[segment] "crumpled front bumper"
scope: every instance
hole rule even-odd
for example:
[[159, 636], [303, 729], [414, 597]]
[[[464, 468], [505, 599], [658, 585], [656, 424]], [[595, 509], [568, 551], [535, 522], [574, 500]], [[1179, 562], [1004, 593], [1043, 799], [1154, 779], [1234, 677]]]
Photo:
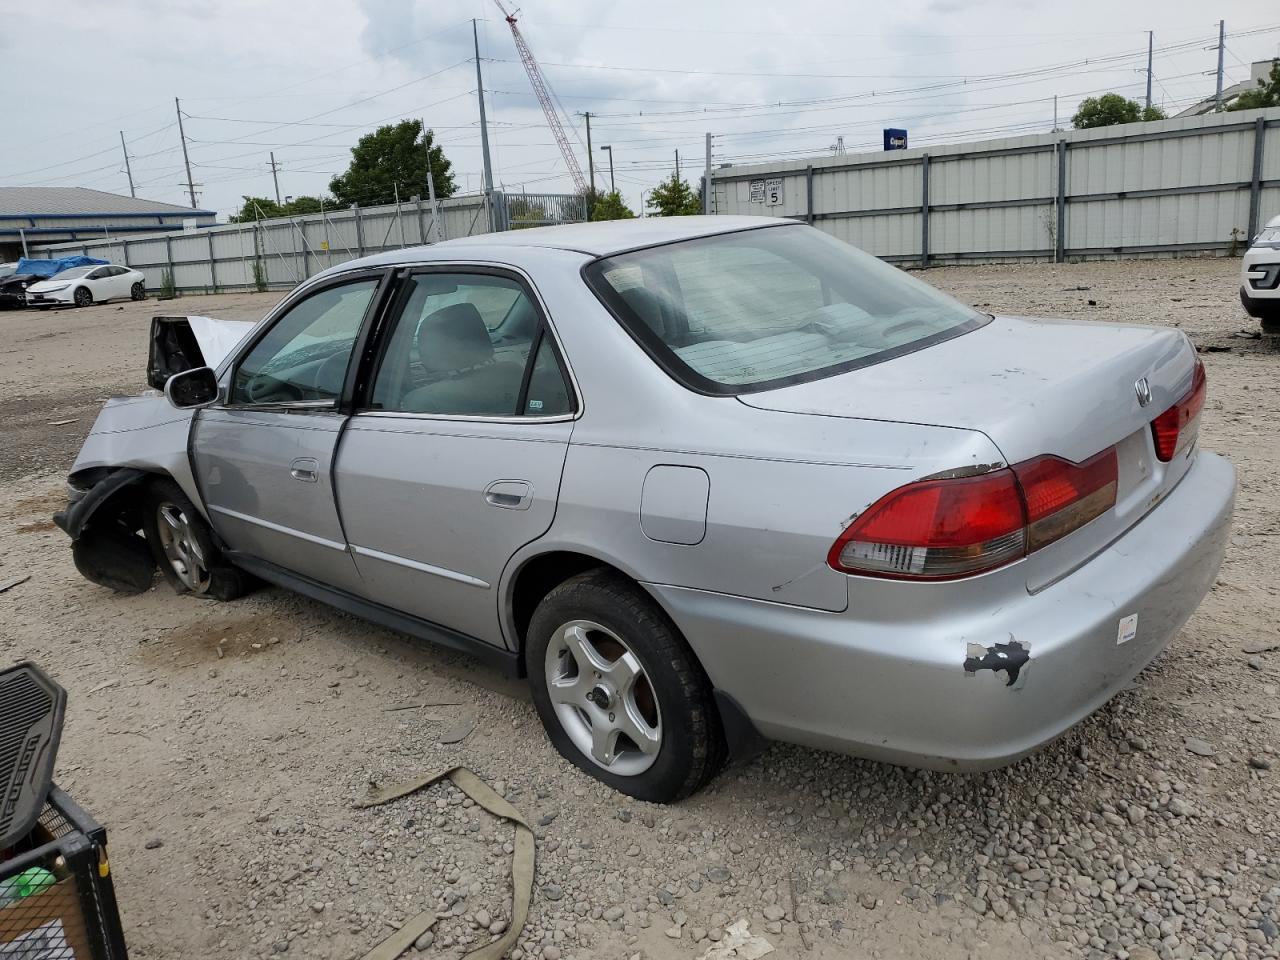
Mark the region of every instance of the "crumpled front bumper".
[[860, 616], [857, 604], [838, 614], [664, 585], [646, 584], [681, 628], [716, 688], [736, 701], [763, 736], [909, 765], [954, 771], [986, 770], [1013, 762], [1055, 738], [1102, 706], [1163, 650], [1194, 611], [1215, 580], [1229, 535], [1236, 484], [1234, 467], [1224, 458], [1201, 451], [1184, 478], [1162, 503], [1102, 553], [1062, 579], [1035, 593], [1010, 594], [986, 606], [956, 612], [929, 602], [928, 584], [892, 623], [881, 614]]

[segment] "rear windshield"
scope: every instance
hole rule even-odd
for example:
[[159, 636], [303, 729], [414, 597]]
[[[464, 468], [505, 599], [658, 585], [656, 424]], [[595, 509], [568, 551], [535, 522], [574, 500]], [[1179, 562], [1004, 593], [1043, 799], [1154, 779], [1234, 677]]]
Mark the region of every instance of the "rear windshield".
[[940, 342], [982, 325], [988, 318], [905, 273], [812, 227], [792, 225], [749, 230], [680, 242], [610, 257], [591, 264], [585, 273], [589, 284], [641, 345], [672, 375], [694, 389], [714, 393], [741, 393], [830, 376]]

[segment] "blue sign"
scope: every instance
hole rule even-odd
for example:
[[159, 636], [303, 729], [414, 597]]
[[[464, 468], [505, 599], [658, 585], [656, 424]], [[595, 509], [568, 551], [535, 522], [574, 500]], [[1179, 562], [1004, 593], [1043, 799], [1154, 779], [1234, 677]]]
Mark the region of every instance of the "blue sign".
[[908, 149], [908, 133], [906, 129], [887, 128], [883, 130], [884, 151]]

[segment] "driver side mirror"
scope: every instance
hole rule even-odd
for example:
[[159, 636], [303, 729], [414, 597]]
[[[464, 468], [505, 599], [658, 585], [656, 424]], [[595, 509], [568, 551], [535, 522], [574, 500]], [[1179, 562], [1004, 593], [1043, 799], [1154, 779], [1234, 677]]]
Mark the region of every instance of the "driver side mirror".
[[179, 409], [190, 409], [204, 407], [214, 403], [219, 397], [219, 388], [215, 371], [206, 365], [176, 373], [165, 382], [164, 393], [170, 404]]

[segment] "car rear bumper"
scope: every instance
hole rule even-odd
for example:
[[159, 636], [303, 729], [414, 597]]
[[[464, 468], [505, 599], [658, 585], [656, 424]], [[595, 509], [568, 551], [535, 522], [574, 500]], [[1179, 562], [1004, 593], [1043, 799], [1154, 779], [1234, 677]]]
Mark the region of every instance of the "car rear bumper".
[[[1234, 467], [1224, 458], [1202, 451], [1181, 482], [1158, 507], [1098, 556], [1052, 585], [985, 609], [953, 615], [921, 607], [904, 611], [899, 621], [860, 620], [855, 609], [838, 614], [671, 586], [647, 584], [684, 632], [716, 688], [733, 697], [763, 736], [914, 766], [956, 771], [991, 769], [1015, 761], [1057, 737], [1112, 698], [1165, 647], [1198, 606], [1216, 578], [1230, 530], [1236, 483]], [[1123, 619], [1136, 616], [1136, 634], [1125, 640]], [[994, 670], [1024, 661], [1017, 670]]]

